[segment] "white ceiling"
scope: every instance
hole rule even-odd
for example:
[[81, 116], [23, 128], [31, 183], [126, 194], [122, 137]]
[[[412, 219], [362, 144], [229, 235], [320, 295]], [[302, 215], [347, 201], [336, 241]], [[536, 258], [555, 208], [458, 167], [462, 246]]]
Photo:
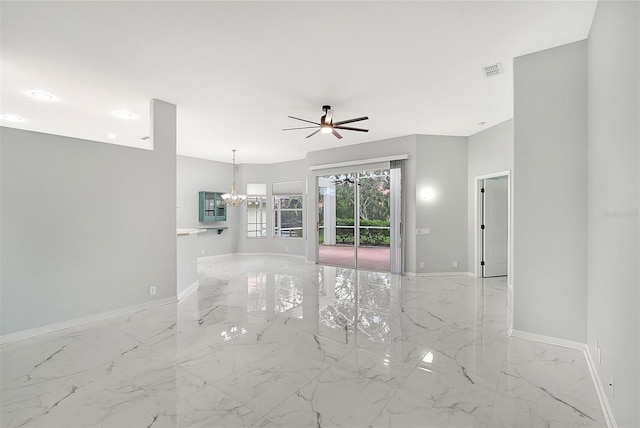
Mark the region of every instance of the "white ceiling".
[[[1, 2], [1, 49], [2, 69], [0, 114], [15, 114], [27, 119], [19, 124], [3, 120], [1, 125], [144, 148], [148, 142], [140, 139], [149, 135], [149, 99], [158, 98], [178, 105], [178, 154], [230, 162], [232, 148], [238, 149], [237, 163], [269, 163], [302, 158], [310, 151], [411, 134], [469, 135], [513, 117], [512, 58], [587, 38], [596, 1], [482, 1], [230, 2], [201, 1], [129, 2]], [[290, 115], [319, 122], [323, 103], [333, 106], [335, 121], [366, 115], [371, 119], [354, 125], [371, 129], [368, 134], [344, 131], [342, 141], [324, 133], [305, 140], [308, 130], [284, 132], [280, 129], [306, 125], [286, 117]], [[485, 79], [481, 67], [502, 61], [505, 74]], [[36, 101], [25, 94], [36, 89], [58, 95], [57, 102]], [[121, 109], [135, 113], [139, 118], [127, 121], [114, 117], [111, 112]], [[118, 135], [114, 141], [106, 137], [111, 133]]]

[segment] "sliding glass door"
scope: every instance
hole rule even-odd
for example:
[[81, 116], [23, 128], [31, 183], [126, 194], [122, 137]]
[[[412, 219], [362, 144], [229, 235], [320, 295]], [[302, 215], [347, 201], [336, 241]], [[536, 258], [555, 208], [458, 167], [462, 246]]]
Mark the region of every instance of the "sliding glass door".
[[355, 243], [356, 227], [355, 229], [356, 207], [355, 200], [356, 194], [355, 174], [347, 173], [348, 174], [333, 175], [319, 178], [319, 217], [318, 221], [319, 227], [319, 260], [321, 264], [356, 268], [356, 248]]
[[391, 201], [390, 170], [384, 169], [337, 174], [318, 177], [318, 195], [319, 199], [318, 214], [318, 262], [322, 264], [389, 272], [391, 260]]
[[389, 170], [360, 171], [357, 181], [358, 223], [357, 257], [356, 264], [358, 268], [380, 271], [390, 271], [390, 203]]

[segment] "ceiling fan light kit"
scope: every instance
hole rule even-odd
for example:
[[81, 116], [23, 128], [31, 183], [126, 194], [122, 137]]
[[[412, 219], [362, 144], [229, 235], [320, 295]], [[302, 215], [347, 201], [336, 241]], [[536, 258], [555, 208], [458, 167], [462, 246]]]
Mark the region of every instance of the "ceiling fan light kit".
[[368, 129], [342, 126], [346, 124], [365, 120], [369, 120], [367, 116], [335, 122], [333, 122], [333, 111], [329, 105], [324, 105], [322, 108], [324, 114], [321, 118], [319, 123], [291, 116], [287, 117], [312, 124], [316, 126], [311, 126], [283, 129], [283, 131], [306, 129], [317, 129], [305, 138], [309, 138], [315, 135], [319, 132], [327, 134], [332, 133], [336, 138], [341, 139], [342, 135], [337, 132], [337, 130], [345, 130], [363, 132], [368, 132]]

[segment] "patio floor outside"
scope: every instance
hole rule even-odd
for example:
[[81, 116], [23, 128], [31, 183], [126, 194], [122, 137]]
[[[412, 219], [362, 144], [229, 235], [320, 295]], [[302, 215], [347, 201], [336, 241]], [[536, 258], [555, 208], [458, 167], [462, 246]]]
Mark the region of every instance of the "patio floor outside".
[[[390, 248], [382, 246], [370, 247], [361, 245], [358, 249], [358, 268], [362, 269], [378, 271], [390, 271]], [[355, 266], [355, 249], [353, 245], [319, 245], [319, 254], [318, 263], [320, 264], [353, 267]]]

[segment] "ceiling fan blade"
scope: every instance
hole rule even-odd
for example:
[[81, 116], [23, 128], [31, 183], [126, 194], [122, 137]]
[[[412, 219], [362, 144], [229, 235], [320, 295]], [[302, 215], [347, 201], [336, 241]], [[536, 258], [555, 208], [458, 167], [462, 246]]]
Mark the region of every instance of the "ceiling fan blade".
[[309, 138], [313, 136], [319, 132], [320, 132], [320, 129], [317, 130], [311, 134], [304, 138]]
[[284, 131], [293, 130], [308, 129], [317, 128], [317, 126], [310, 126], [306, 127], [301, 127], [293, 128], [289, 128], [281, 129]]
[[319, 123], [313, 122], [308, 120], [295, 117], [291, 116], [287, 116], [290, 118], [306, 122], [314, 124], [319, 126], [321, 124]]
[[370, 119], [366, 116], [362, 117], [346, 120], [333, 123], [334, 126], [345, 124]]
[[333, 128], [332, 133], [333, 135], [337, 137], [336, 138], [340, 139], [344, 138], [334, 129]]
[[332, 123], [332, 117], [333, 111], [329, 109], [329, 110], [326, 111], [325, 120], [324, 122], [330, 124]]
[[354, 131], [366, 132], [370, 131], [367, 129], [358, 128], [350, 127], [338, 126], [334, 126], [334, 129], [338, 129]]

